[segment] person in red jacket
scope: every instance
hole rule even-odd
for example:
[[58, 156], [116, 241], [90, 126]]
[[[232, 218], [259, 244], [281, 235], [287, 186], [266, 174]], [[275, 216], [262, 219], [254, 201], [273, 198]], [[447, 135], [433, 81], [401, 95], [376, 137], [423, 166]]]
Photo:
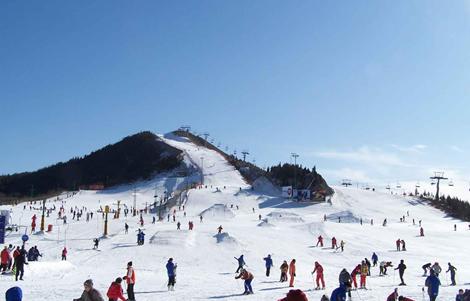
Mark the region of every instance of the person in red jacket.
[[411, 299], [403, 296], [399, 296], [398, 299], [398, 301], [415, 301]]
[[123, 295], [123, 290], [121, 286], [122, 278], [118, 277], [110, 286], [107, 292], [107, 296], [109, 299], [109, 301], [116, 301], [120, 300], [123, 301], [127, 301]]
[[323, 248], [323, 238], [320, 234], [320, 236], [318, 236], [318, 238], [316, 246], [318, 247], [319, 244], [321, 248], [322, 246]]
[[1, 260], [1, 268], [2, 272], [5, 272], [7, 270], [8, 264], [9, 266], [10, 257], [7, 246], [6, 245], [0, 254]]
[[[317, 285], [316, 289], [324, 289], [325, 288], [325, 284], [323, 272], [323, 267], [317, 262], [315, 262], [315, 266], [313, 271], [312, 272], [312, 276], [316, 271], [316, 285]], [[321, 288], [320, 287], [320, 282], [322, 286]]]
[[62, 251], [62, 260], [65, 260], [66, 262], [67, 258], [67, 250], [65, 246], [64, 249]]
[[361, 266], [359, 263], [353, 270], [351, 273], [351, 278], [355, 289], [357, 289], [357, 282], [356, 277], [358, 273], [359, 275], [361, 270]]
[[296, 276], [296, 265], [295, 267], [296, 260], [294, 259], [293, 258], [289, 265], [289, 269], [290, 281], [289, 286], [292, 287], [294, 286], [294, 280]]
[[337, 247], [337, 241], [335, 237], [333, 237], [332, 240], [332, 249], [336, 249]]
[[308, 301], [307, 297], [304, 292], [303, 292], [300, 290], [291, 290], [287, 293], [286, 297], [279, 300], [277, 301]]
[[398, 295], [398, 291], [396, 287], [393, 292], [387, 297], [386, 301], [397, 301]]

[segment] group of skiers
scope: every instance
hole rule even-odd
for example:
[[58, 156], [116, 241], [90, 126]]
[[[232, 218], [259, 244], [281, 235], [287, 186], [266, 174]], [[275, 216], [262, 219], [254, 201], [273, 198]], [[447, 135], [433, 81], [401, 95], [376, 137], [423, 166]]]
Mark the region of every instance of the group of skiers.
[[[340, 245], [338, 245], [336, 237], [332, 237], [331, 242], [331, 249], [337, 250], [340, 249], [342, 253], [344, 250], [345, 243], [342, 239], [339, 244]], [[324, 246], [324, 239], [321, 234], [317, 238], [316, 248], [317, 247], [319, 246], [322, 247]]]
[[27, 258], [27, 252], [25, 249], [24, 244], [21, 248], [17, 245], [16, 250], [10, 243], [9, 247], [5, 246], [0, 255], [1, 259], [1, 264], [2, 274], [4, 274], [11, 270], [12, 274], [15, 274], [15, 281], [23, 280], [24, 272], [24, 264], [28, 265]]

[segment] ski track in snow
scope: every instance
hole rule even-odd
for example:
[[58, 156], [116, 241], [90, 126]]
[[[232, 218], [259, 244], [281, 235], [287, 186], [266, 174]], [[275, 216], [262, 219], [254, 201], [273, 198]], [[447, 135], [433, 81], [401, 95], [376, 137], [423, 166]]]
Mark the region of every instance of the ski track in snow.
[[[122, 216], [119, 220], [109, 219], [109, 237], [100, 241], [99, 250], [92, 250], [93, 238], [102, 236], [103, 222], [101, 214], [95, 212], [93, 219], [87, 223], [83, 217], [79, 222], [71, 220], [70, 206], [86, 206], [95, 211], [101, 206], [109, 205], [115, 208], [117, 199], [124, 205], [132, 206], [134, 186], [138, 189], [137, 203], [139, 207], [152, 202], [155, 189], [159, 195], [170, 188], [175, 189], [185, 181], [182, 177], [169, 180], [162, 175], [151, 181], [122, 186], [105, 192], [83, 191], [67, 200], [65, 205], [69, 223], [65, 226], [57, 219], [54, 211], [45, 224], [54, 224], [54, 231], [40, 235], [31, 235], [27, 247], [37, 245], [43, 254], [39, 262], [32, 262], [25, 267], [25, 281], [16, 283], [11, 275], [0, 275], [0, 288], [2, 292], [14, 285], [22, 286], [25, 300], [65, 301], [81, 296], [83, 280], [91, 277], [104, 297], [113, 279], [125, 274], [127, 261], [133, 261], [136, 272], [136, 300], [141, 301], [166, 300], [279, 300], [289, 291], [287, 283], [279, 283], [279, 267], [283, 260], [297, 259], [297, 276], [295, 286], [307, 292], [309, 300], [319, 300], [324, 292], [329, 296], [338, 283], [339, 272], [344, 266], [350, 271], [365, 257], [369, 258], [374, 250], [381, 260], [391, 261], [396, 265], [403, 258], [408, 267], [405, 273], [406, 287], [399, 287], [399, 293], [417, 300], [422, 300], [422, 287], [424, 283], [421, 267], [424, 263], [438, 261], [444, 269], [450, 260], [457, 268], [457, 287], [448, 287], [445, 273], [441, 274], [442, 287], [439, 300], [453, 300], [459, 288], [467, 288], [470, 281], [469, 255], [465, 255], [465, 247], [470, 242], [468, 224], [448, 218], [444, 213], [415, 201], [409, 197], [392, 196], [386, 193], [337, 187], [331, 204], [323, 203], [306, 206], [251, 192], [239, 173], [217, 153], [195, 145], [182, 138], [162, 137], [168, 143], [184, 151], [186, 162], [201, 170], [200, 158], [204, 157], [204, 180], [208, 188], [191, 190], [185, 207], [187, 216], [177, 210], [177, 221], [181, 222], [181, 230], [176, 230], [176, 223], [163, 221], [151, 225], [151, 214], [144, 214], [146, 241], [142, 247], [136, 245], [136, 232], [139, 227], [138, 217]], [[369, 290], [352, 292], [353, 300], [384, 300], [399, 283], [398, 274], [391, 269], [388, 276], [378, 277], [378, 268], [372, 268], [372, 277], [367, 278]], [[249, 270], [256, 276], [253, 282], [255, 295], [241, 297], [243, 282], [234, 278], [237, 265], [234, 257], [244, 253]], [[167, 292], [165, 263], [172, 256], [178, 265], [176, 291]], [[312, 273], [314, 261], [319, 261], [324, 266], [327, 288], [323, 291], [315, 291]], [[23, 210], [23, 203], [13, 208], [13, 222], [29, 226], [32, 214], [40, 215], [40, 211]], [[264, 257], [271, 253], [275, 264], [269, 278], [264, 276]], [[330, 249], [332, 236], [346, 242], [344, 253]], [[408, 252], [395, 252], [395, 241], [398, 237], [406, 241]], [[6, 237], [6, 243], [21, 244], [21, 233], [12, 233]], [[419, 228], [411, 222], [412, 218], [422, 220], [426, 237], [419, 237]], [[210, 208], [215, 204], [225, 204], [234, 217], [224, 215], [225, 210]], [[68, 262], [60, 261], [60, 255], [65, 243], [68, 249]], [[323, 235], [325, 244], [323, 248], [315, 247], [317, 235]], [[225, 235], [218, 240], [216, 234], [218, 225], [223, 225]], [[209, 212], [200, 224], [199, 214], [208, 208]], [[410, 215], [404, 224], [398, 221], [408, 210]], [[187, 224], [191, 219], [195, 225], [194, 230], [189, 232]], [[129, 234], [124, 234], [124, 221], [130, 225]], [[388, 218], [388, 226], [382, 227], [382, 220]], [[360, 225], [355, 218], [363, 218], [364, 225]], [[336, 216], [341, 216], [344, 222], [338, 224]], [[333, 218], [324, 223], [324, 214]], [[453, 231], [454, 222], [458, 227], [458, 231]], [[217, 186], [222, 192], [214, 193]], [[375, 225], [369, 225], [372, 218]], [[259, 221], [258, 214], [264, 219]]]

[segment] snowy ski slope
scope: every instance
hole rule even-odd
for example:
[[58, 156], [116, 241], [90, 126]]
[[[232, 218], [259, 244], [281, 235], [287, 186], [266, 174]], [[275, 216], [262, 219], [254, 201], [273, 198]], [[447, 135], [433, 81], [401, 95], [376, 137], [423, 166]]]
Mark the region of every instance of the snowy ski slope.
[[[468, 270], [469, 258], [466, 247], [470, 242], [468, 224], [447, 218], [443, 213], [411, 198], [351, 188], [334, 187], [336, 192], [330, 204], [324, 203], [311, 205], [286, 201], [276, 197], [260, 195], [252, 192], [239, 173], [216, 152], [194, 145], [183, 138], [164, 136], [166, 142], [185, 151], [185, 162], [200, 168], [203, 160], [204, 182], [208, 188], [191, 190], [185, 206], [186, 216], [176, 208], [177, 221], [182, 222], [182, 230], [176, 230], [176, 223], [164, 221], [151, 224], [152, 215], [144, 214], [146, 241], [144, 246], [136, 245], [136, 231], [139, 227], [137, 217], [122, 217], [118, 220], [109, 219], [109, 237], [101, 240], [99, 250], [92, 250], [92, 239], [102, 235], [103, 219], [97, 212], [91, 221], [73, 221], [69, 213], [67, 226], [57, 219], [54, 212], [45, 222], [55, 226], [51, 233], [31, 235], [26, 248], [36, 244], [44, 256], [37, 262], [31, 262], [25, 269], [25, 281], [16, 284], [12, 275], [0, 275], [0, 291], [4, 292], [7, 288], [18, 284], [24, 289], [24, 300], [39, 300], [58, 301], [71, 300], [80, 296], [84, 279], [92, 278], [103, 296], [114, 278], [125, 275], [126, 263], [132, 259], [136, 272], [136, 299], [140, 301], [169, 300], [279, 300], [289, 289], [286, 283], [279, 283], [279, 267], [283, 260], [297, 259], [297, 277], [295, 287], [306, 290], [310, 300], [319, 300], [323, 293], [329, 295], [338, 283], [338, 274], [344, 266], [350, 271], [365, 257], [369, 258], [374, 250], [381, 260], [393, 261], [395, 265], [403, 258], [408, 267], [405, 274], [406, 287], [399, 287], [399, 293], [420, 301], [423, 297], [421, 289], [424, 282], [421, 267], [424, 263], [438, 261], [444, 269], [450, 260], [457, 268], [457, 287], [448, 287], [444, 273], [440, 278], [443, 285], [439, 300], [454, 300], [458, 288], [469, 286], [470, 274]], [[83, 191], [63, 202], [67, 213], [72, 206], [85, 207], [95, 211], [101, 206], [109, 205], [116, 209], [117, 199], [129, 207], [133, 202], [133, 188], [137, 189], [137, 204], [142, 209], [146, 202], [152, 203], [155, 191], [159, 196], [165, 191], [171, 191], [184, 184], [186, 179], [160, 176], [151, 181], [120, 187], [102, 192]], [[378, 277], [378, 268], [373, 268], [367, 285], [370, 289], [353, 292], [353, 300], [384, 300], [400, 282], [392, 270], [387, 277]], [[234, 256], [244, 255], [249, 269], [255, 276], [253, 284], [255, 295], [239, 296], [243, 291], [243, 282], [234, 279], [236, 267]], [[29, 227], [33, 213], [40, 216], [40, 210], [23, 210], [23, 204], [12, 207], [1, 205], [1, 209], [12, 209], [14, 222]], [[165, 263], [172, 256], [178, 265], [177, 283], [175, 292], [167, 292]], [[326, 291], [315, 291], [311, 273], [315, 261], [319, 261], [325, 268]], [[270, 277], [264, 277], [264, 256], [272, 254], [275, 266]], [[346, 242], [344, 253], [330, 249], [330, 239], [334, 236]], [[20, 245], [24, 228], [18, 233], [10, 233], [5, 242]], [[406, 240], [408, 252], [395, 251], [395, 240], [399, 238]], [[411, 223], [412, 218], [422, 221], [426, 237], [419, 237], [419, 228]], [[324, 248], [315, 247], [317, 235], [322, 235], [327, 243]], [[68, 249], [68, 261], [60, 261], [60, 253], [65, 244]], [[223, 226], [225, 234], [219, 237], [215, 236], [219, 225]], [[404, 224], [398, 221], [408, 210], [410, 215]], [[187, 222], [193, 220], [196, 228], [188, 232]], [[124, 233], [124, 221], [130, 225], [129, 235]], [[204, 211], [204, 223], [199, 223], [199, 214]], [[386, 228], [381, 225], [384, 218], [389, 219]], [[51, 207], [54, 203], [51, 199], [46, 206]], [[259, 222], [259, 213], [266, 220]], [[60, 207], [62, 201], [57, 201], [55, 206]], [[362, 218], [364, 223], [361, 227], [358, 221]], [[329, 218], [323, 222], [324, 214]], [[452, 230], [457, 223], [457, 231]], [[342, 222], [337, 222], [340, 215]]]

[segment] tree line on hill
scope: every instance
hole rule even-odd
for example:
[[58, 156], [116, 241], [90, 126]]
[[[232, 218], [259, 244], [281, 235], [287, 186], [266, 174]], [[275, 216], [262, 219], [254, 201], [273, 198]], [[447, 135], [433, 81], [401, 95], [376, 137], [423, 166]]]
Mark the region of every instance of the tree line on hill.
[[66, 162], [62, 162], [33, 172], [26, 172], [0, 176], [0, 200], [10, 200], [17, 198], [37, 197], [66, 190], [76, 190], [80, 187], [96, 186], [107, 187], [130, 183], [142, 179], [147, 179], [156, 173], [170, 170], [179, 166], [181, 159], [181, 151], [166, 144], [153, 133], [147, 131], [129, 136], [114, 144], [109, 145], [86, 156], [74, 158]]

